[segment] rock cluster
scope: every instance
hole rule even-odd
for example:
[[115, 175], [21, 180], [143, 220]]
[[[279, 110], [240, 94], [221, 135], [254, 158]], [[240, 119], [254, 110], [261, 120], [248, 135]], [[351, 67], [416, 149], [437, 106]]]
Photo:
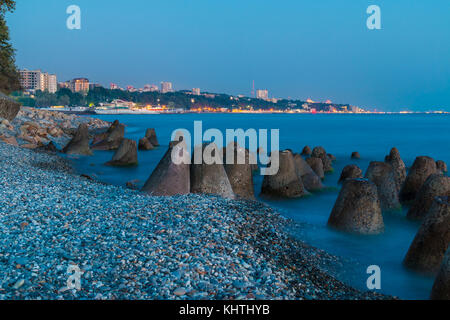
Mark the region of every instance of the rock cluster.
[[439, 169], [442, 173], [446, 173], [448, 172], [447, 165], [444, 161], [440, 160], [438, 160], [437, 162], [436, 160], [436, 164], [438, 171]]
[[155, 148], [148, 139], [144, 137], [139, 140], [139, 144], [138, 146], [139, 150], [153, 150]]
[[323, 164], [323, 169], [325, 173], [332, 172], [333, 170], [332, 165], [332, 161], [329, 157], [327, 153], [323, 147], [319, 146], [320, 147], [315, 147], [312, 152], [311, 157], [321, 159]]
[[301, 154], [302, 155], [306, 156], [310, 156], [312, 153], [312, 151], [310, 147], [309, 146], [305, 146], [302, 151]]
[[63, 152], [67, 154], [88, 155], [92, 155], [92, 152], [89, 146], [89, 135], [88, 128], [87, 124], [80, 124], [79, 128], [70, 142], [63, 148]]
[[385, 162], [390, 164], [394, 170], [398, 192], [400, 191], [405, 181], [406, 177], [406, 167], [403, 161], [397, 148], [396, 149], [395, 147], [391, 149], [390, 154], [386, 156], [385, 161]]
[[359, 153], [360, 152], [352, 152], [351, 157], [351, 159], [360, 159], [361, 157]]
[[299, 178], [303, 183], [304, 187], [310, 192], [318, 191], [324, 187], [320, 178], [303, 158], [298, 154], [294, 154], [294, 161], [297, 174]]
[[361, 169], [356, 165], [355, 164], [351, 164], [344, 167], [342, 171], [338, 182], [341, 183], [342, 183], [347, 179], [354, 179], [363, 178], [363, 173]]
[[[255, 199], [254, 193], [253, 174], [253, 170], [251, 162], [251, 156], [250, 151], [246, 149], [241, 147], [236, 143], [230, 143], [224, 150], [224, 155], [223, 157], [225, 165], [225, 170], [227, 175], [233, 191], [237, 198], [251, 200]], [[228, 163], [226, 155], [227, 151], [233, 154], [233, 161], [230, 163]], [[239, 163], [238, 159], [243, 159], [245, 163], [241, 164]]]
[[[194, 158], [193, 156], [190, 171], [191, 193], [206, 194], [211, 194], [218, 195], [225, 198], [231, 199], [235, 199], [234, 193], [223, 164], [223, 158], [221, 163], [207, 163], [204, 158], [201, 164], [194, 164]], [[220, 151], [215, 143], [206, 143], [202, 145], [196, 146], [194, 152], [202, 152], [204, 155], [207, 147], [212, 157], [215, 158], [222, 158], [222, 152]]]
[[366, 172], [365, 178], [373, 182], [377, 187], [378, 195], [380, 200], [381, 210], [395, 210], [401, 208], [398, 196], [398, 190], [396, 180], [396, 176], [392, 167], [390, 164], [383, 162], [371, 162]]
[[130, 166], [137, 165], [138, 163], [137, 146], [134, 140], [127, 139], [123, 138], [121, 143], [119, 147], [116, 151], [111, 161], [107, 162], [106, 165], [113, 166]]
[[376, 185], [368, 180], [364, 179], [346, 179], [334, 206], [328, 221], [328, 225], [339, 230], [351, 233], [369, 235], [374, 234], [378, 234], [384, 231], [384, 223], [382, 214]]
[[47, 152], [51, 153], [55, 153], [59, 152], [59, 151], [56, 145], [51, 141], [46, 145], [40, 146], [42, 147], [37, 148], [38, 151]]
[[439, 272], [436, 278], [432, 289], [431, 298], [433, 300], [450, 300], [450, 247], [446, 253], [442, 264]]
[[191, 192], [190, 171], [190, 156], [185, 142], [182, 140], [175, 142], [171, 142], [168, 150], [158, 164], [143, 187], [142, 191], [157, 196], [169, 196], [187, 194]]
[[125, 130], [125, 126], [117, 120], [115, 120], [105, 133], [102, 133], [95, 136], [93, 140], [92, 147], [93, 150], [114, 150], [118, 149], [122, 142], [124, 138]]
[[279, 171], [274, 175], [268, 175], [264, 176], [261, 194], [266, 196], [290, 198], [300, 197], [306, 194], [306, 192], [302, 181], [297, 174], [294, 157], [291, 151], [287, 150], [279, 153]]
[[145, 137], [152, 145], [156, 147], [160, 145], [159, 144], [157, 137], [156, 132], [154, 128], [149, 128], [151, 129], [147, 129], [145, 136]]
[[160, 145], [157, 138], [155, 129], [151, 128], [152, 129], [147, 129], [145, 136], [139, 140], [139, 150], [152, 150], [156, 147]]
[[436, 273], [439, 269], [445, 253], [450, 243], [450, 197], [437, 197], [434, 201], [409, 249], [404, 261], [404, 265], [417, 271], [428, 273]]
[[9, 121], [12, 121], [17, 115], [20, 109], [20, 104], [15, 101], [7, 96], [0, 92], [0, 118], [3, 118]]
[[426, 217], [431, 207], [433, 202], [436, 197], [443, 196], [450, 197], [450, 177], [447, 177], [441, 174], [431, 174], [427, 179], [418, 192], [417, 196], [412, 205], [408, 211], [407, 216], [409, 219], [416, 220], [421, 220]]
[[433, 174], [437, 172], [436, 162], [432, 158], [425, 156], [418, 156], [415, 160], [407, 176], [400, 192], [400, 201], [406, 203], [412, 202], [416, 197], [419, 190], [428, 177]]
[[0, 119], [0, 140], [10, 144], [19, 146], [30, 149], [40, 149], [52, 142], [57, 145], [64, 146], [69, 142], [76, 133], [80, 124], [84, 123], [87, 124], [90, 130], [95, 130], [106, 127], [108, 124], [102, 120], [85, 117], [80, 117], [70, 114], [54, 111], [48, 111], [34, 108], [22, 107], [13, 121], [9, 121], [6, 119]]
[[325, 175], [324, 174], [323, 161], [319, 158], [314, 157], [310, 157], [306, 159], [306, 161], [307, 163], [316, 174], [319, 178], [323, 180]]

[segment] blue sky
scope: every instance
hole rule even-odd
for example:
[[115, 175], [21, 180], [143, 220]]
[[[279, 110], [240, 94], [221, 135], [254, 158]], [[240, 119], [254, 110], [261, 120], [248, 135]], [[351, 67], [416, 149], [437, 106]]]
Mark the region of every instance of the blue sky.
[[[425, 1], [421, 0], [370, 1], [356, 0], [339, 1], [335, 0], [227, 0], [130, 0], [126, 1], [88, 0], [28, 0], [18, 2], [16, 12], [7, 16], [13, 43], [17, 51], [17, 63], [20, 68], [39, 68], [58, 75], [59, 81], [81, 76], [108, 86], [111, 81], [125, 87], [129, 84], [140, 87], [147, 83], [158, 84], [162, 81], [173, 81], [175, 89], [188, 89], [198, 87], [211, 92], [223, 92], [233, 94], [250, 94], [252, 79], [258, 88], [268, 89], [271, 96], [349, 103], [381, 110], [450, 110], [450, 0]], [[66, 8], [73, 4], [80, 6], [82, 13], [82, 30], [68, 30], [66, 26]], [[381, 7], [382, 30], [368, 30], [366, 26], [366, 8], [373, 3]]]

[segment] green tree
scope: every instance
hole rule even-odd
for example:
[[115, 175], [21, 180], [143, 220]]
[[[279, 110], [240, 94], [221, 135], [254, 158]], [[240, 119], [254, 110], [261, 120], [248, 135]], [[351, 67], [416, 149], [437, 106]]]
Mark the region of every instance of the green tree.
[[63, 95], [58, 98], [58, 104], [62, 106], [66, 106], [70, 105], [70, 97], [66, 95]]
[[49, 107], [57, 104], [58, 101], [56, 95], [48, 92], [49, 91], [42, 91], [38, 90], [35, 94], [35, 106], [38, 107]]
[[13, 11], [15, 7], [15, 2], [12, 0], [0, 0], [0, 91], [9, 94], [14, 91], [20, 90], [20, 82], [19, 78], [20, 76], [15, 64], [15, 51], [10, 42], [9, 31], [4, 16], [7, 11]]
[[15, 1], [13, 0], [0, 0], [0, 14], [3, 15], [8, 11], [14, 11], [15, 7]]

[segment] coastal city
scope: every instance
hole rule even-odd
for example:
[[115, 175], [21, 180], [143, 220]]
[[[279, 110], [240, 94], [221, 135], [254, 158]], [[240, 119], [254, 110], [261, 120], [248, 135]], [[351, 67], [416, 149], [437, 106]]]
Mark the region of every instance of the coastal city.
[[[47, 110], [74, 113], [101, 114], [141, 114], [184, 113], [325, 113], [385, 114], [400, 113], [417, 113], [409, 110], [394, 112], [388, 112], [375, 109], [362, 108], [351, 104], [338, 104], [328, 100], [323, 102], [315, 101], [310, 98], [304, 100], [296, 100], [270, 97], [268, 89], [255, 89], [255, 81], [252, 82], [250, 95], [233, 95], [205, 92], [198, 88], [176, 91], [172, 82], [162, 81], [159, 86], [152, 84], [147, 84], [140, 88], [129, 85], [123, 88], [116, 84], [111, 82], [108, 89], [96, 82], [91, 82], [87, 77], [80, 77], [58, 83], [57, 75], [39, 70], [21, 69], [20, 74], [20, 83], [23, 91], [16, 93], [16, 100], [31, 107], [38, 107]], [[449, 113], [445, 111], [437, 110], [423, 113]]]
[[[309, 98], [304, 101], [274, 98], [269, 96], [269, 89], [255, 89], [255, 82], [253, 81], [250, 97], [242, 94], [236, 96], [206, 92], [202, 92], [200, 88], [175, 91], [172, 82], [164, 81], [158, 86], [154, 84], [147, 84], [140, 88], [129, 85], [123, 88], [115, 83], [110, 83], [109, 89], [84, 77], [75, 78], [67, 81], [59, 82], [57, 76], [44, 71], [23, 69], [19, 71], [21, 84], [23, 91], [17, 96], [17, 100], [49, 110], [55, 110], [63, 112], [68, 112], [104, 114], [148, 114], [171, 113], [319, 113], [368, 113], [370, 112], [354, 105], [336, 104], [329, 100], [322, 102], [317, 102]], [[96, 92], [103, 92], [107, 90], [113, 94], [100, 100], [90, 101], [89, 98]], [[68, 97], [70, 93], [78, 96], [81, 103], [72, 103]], [[47, 101], [41, 103], [44, 98], [54, 95], [60, 98], [53, 101]], [[142, 96], [152, 97], [155, 99], [141, 99]], [[64, 96], [60, 93], [69, 93]]]

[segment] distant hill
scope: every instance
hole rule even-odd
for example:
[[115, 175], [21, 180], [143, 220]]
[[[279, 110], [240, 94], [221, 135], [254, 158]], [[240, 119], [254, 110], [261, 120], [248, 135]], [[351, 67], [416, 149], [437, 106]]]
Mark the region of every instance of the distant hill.
[[352, 108], [348, 105], [342, 104], [307, 102], [308, 101], [282, 99], [278, 100], [265, 100], [248, 97], [237, 97], [226, 94], [208, 93], [203, 93], [200, 95], [194, 95], [189, 91], [180, 91], [167, 93], [153, 92], [132, 92], [118, 89], [112, 90], [101, 87], [96, 87], [84, 95], [79, 93], [74, 93], [67, 89], [61, 89], [57, 92], [53, 94], [46, 92], [37, 91], [34, 96], [22, 96], [21, 94], [15, 93], [17, 99], [25, 105], [32, 107], [49, 107], [55, 105], [84, 106], [96, 106], [102, 103], [107, 103], [116, 99], [120, 99], [133, 102], [141, 105], [164, 106], [172, 108], [179, 108], [187, 110], [192, 109], [203, 109], [208, 108], [217, 109], [221, 108], [230, 109], [236, 109], [291, 110], [298, 109], [310, 111], [324, 112], [333, 111], [346, 111]]

